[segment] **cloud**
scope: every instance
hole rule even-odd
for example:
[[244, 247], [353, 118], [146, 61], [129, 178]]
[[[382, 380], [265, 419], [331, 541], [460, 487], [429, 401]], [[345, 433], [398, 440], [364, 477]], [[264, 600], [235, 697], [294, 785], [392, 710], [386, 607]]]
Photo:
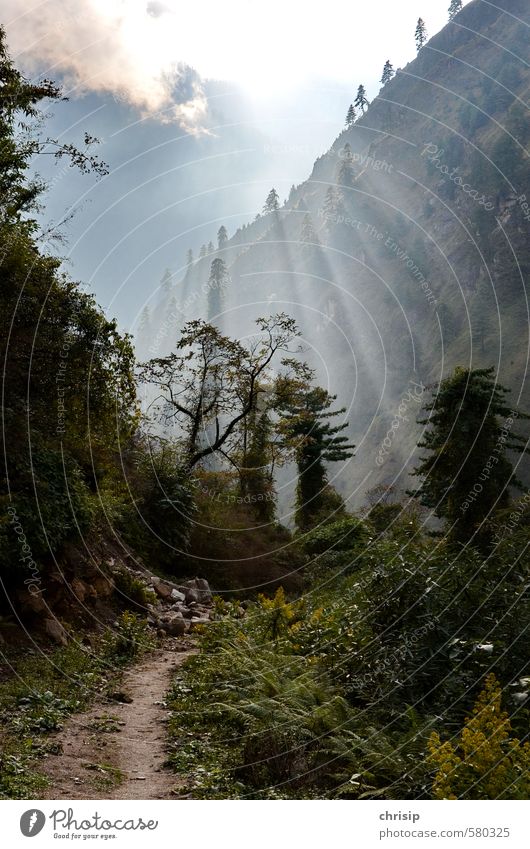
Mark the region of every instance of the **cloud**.
[[138, 108], [141, 114], [153, 116], [164, 122], [177, 120], [188, 132], [201, 132], [207, 113], [207, 99], [199, 75], [174, 58], [172, 51], [164, 49], [163, 18], [171, 10], [158, 0], [152, 0], [146, 5], [145, 0], [50, 0], [27, 7], [22, 13], [19, 0], [3, 0], [3, 13], [9, 50], [18, 65], [27, 73], [62, 79], [67, 95], [77, 96], [92, 92], [106, 92]]

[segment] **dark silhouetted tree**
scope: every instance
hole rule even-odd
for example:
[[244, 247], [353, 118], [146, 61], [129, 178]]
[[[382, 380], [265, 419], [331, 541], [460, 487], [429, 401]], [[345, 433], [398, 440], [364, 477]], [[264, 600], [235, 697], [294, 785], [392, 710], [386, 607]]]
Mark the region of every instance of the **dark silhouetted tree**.
[[427, 41], [427, 33], [426, 26], [422, 18], [419, 18], [417, 24], [415, 32], [415, 41], [418, 53]]
[[218, 246], [218, 250], [222, 250], [226, 244], [228, 240], [228, 234], [225, 226], [222, 224], [217, 233]]
[[240, 430], [242, 423], [256, 408], [258, 394], [256, 390], [261, 382], [270, 382], [269, 370], [276, 354], [293, 355], [290, 345], [299, 334], [294, 320], [282, 313], [271, 317], [256, 319], [258, 333], [245, 345], [222, 334], [214, 325], [198, 320], [187, 322], [174, 352], [166, 357], [153, 359], [141, 365], [139, 371], [140, 381], [153, 388], [156, 394], [150, 406], [154, 418], [164, 425], [176, 425], [182, 434], [184, 461], [187, 468], [191, 469], [211, 455], [225, 451]]
[[329, 484], [325, 464], [331, 462], [343, 462], [352, 456], [354, 446], [348, 442], [348, 437], [339, 435], [348, 427], [347, 422], [333, 426], [329, 420], [344, 413], [346, 409], [330, 410], [336, 398], [320, 387], [311, 387], [307, 382], [280, 378], [277, 384], [277, 408], [281, 417], [277, 427], [285, 445], [292, 449], [298, 468], [297, 500], [295, 520], [298, 530], [306, 531], [325, 518], [326, 508], [331, 505], [331, 512], [343, 508], [342, 500]]
[[451, 0], [450, 6], [448, 10], [449, 16], [449, 20], [452, 21], [456, 16], [463, 8], [463, 4], [462, 0]]
[[277, 192], [275, 188], [272, 188], [267, 197], [263, 209], [263, 213], [269, 213], [276, 212], [279, 208], [279, 197]]
[[515, 418], [528, 419], [529, 415], [513, 412], [503, 398], [508, 391], [498, 383], [493, 368], [474, 370], [456, 368], [452, 375], [439, 384], [433, 400], [424, 407], [430, 416], [420, 420], [420, 424], [428, 427], [419, 446], [429, 452], [412, 474], [422, 478], [421, 484], [415, 494], [426, 507], [432, 508], [437, 516], [446, 520], [449, 539], [465, 543], [472, 539], [480, 545], [488, 540], [487, 521], [495, 510], [505, 507], [509, 502], [509, 488], [522, 488], [515, 474], [507, 452], [528, 453], [526, 439], [512, 430]]
[[212, 321], [219, 317], [222, 310], [223, 298], [229, 279], [228, 271], [225, 263], [223, 259], [217, 257], [212, 261], [208, 285], [208, 320]]
[[387, 60], [384, 66], [381, 81], [382, 84], [385, 85], [392, 79], [395, 73], [392, 65], [390, 61], [391, 60]]
[[361, 84], [358, 88], [357, 94], [354, 103], [354, 107], [360, 109], [364, 115], [365, 109], [369, 106], [369, 102], [367, 98], [366, 93], [365, 87]]
[[355, 122], [356, 118], [356, 112], [353, 104], [350, 104], [347, 113], [345, 121], [345, 125], [347, 128], [351, 128]]

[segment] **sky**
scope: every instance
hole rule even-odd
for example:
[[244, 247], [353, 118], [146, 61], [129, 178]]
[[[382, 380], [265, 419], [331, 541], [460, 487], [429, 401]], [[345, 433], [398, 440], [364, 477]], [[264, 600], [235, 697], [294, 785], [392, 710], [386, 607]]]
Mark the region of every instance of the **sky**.
[[110, 166], [110, 175], [97, 183], [53, 162], [36, 162], [36, 167], [51, 182], [44, 213], [46, 226], [66, 219], [60, 251], [71, 274], [87, 284], [105, 310], [127, 327], [133, 326], [144, 306], [157, 297], [157, 287], [166, 267], [178, 275], [187, 250], [214, 239], [221, 221], [230, 231], [254, 218], [272, 185], [284, 200], [291, 186], [309, 177], [315, 159], [327, 150], [344, 127], [345, 114], [360, 82], [366, 86], [370, 100], [378, 94], [383, 64], [388, 58], [397, 69], [415, 57], [414, 33], [418, 16], [423, 17], [432, 36], [447, 23], [449, 0], [378, 0], [369, 4], [342, 0], [159, 0], [24, 0], [2, 0], [1, 23], [6, 27], [9, 51], [24, 74], [45, 76], [61, 82], [70, 102], [52, 106], [47, 132], [80, 145], [84, 129], [102, 140], [97, 152]]
[[255, 101], [290, 99], [297, 87], [313, 82], [327, 82], [375, 85], [387, 57], [398, 68], [414, 56], [414, 29], [420, 15], [432, 35], [446, 23], [449, 0], [379, 0], [375, 3], [355, 3], [344, 0], [267, 0], [194, 0], [28, 0], [23, 6], [19, 0], [3, 0], [3, 17], [11, 49], [19, 61], [36, 72], [66, 75], [73, 95], [93, 91], [106, 91], [128, 100], [146, 113], [158, 112], [167, 120], [175, 119], [192, 131], [203, 124], [206, 105], [200, 82], [186, 82], [175, 105], [174, 84], [179, 64], [191, 65], [201, 77], [232, 81], [242, 87]]

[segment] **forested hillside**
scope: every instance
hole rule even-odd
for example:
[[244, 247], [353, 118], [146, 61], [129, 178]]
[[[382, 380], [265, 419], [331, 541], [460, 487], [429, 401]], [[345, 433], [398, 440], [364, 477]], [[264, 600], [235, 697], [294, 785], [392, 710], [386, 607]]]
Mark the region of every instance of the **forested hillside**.
[[[409, 410], [409, 424], [393, 434], [391, 451], [379, 464], [380, 448], [399, 406], [414, 384], [429, 385], [458, 364], [477, 368], [495, 364], [502, 380], [513, 388], [515, 396], [528, 406], [528, 392], [524, 384], [528, 350], [528, 317], [525, 288], [529, 269], [527, 188], [529, 175], [527, 106], [530, 84], [527, 57], [528, 8], [524, 0], [511, 0], [490, 5], [472, 1], [403, 68], [390, 71], [377, 99], [354, 108], [357, 116], [316, 163], [308, 180], [292, 190], [287, 200], [266, 211], [219, 246], [217, 253], [227, 265], [228, 276], [218, 318], [229, 332], [241, 332], [270, 303], [286, 310], [298, 320], [310, 361], [323, 382], [333, 373], [331, 389], [347, 407], [352, 441], [364, 448], [341, 473], [339, 487], [355, 507], [362, 505], [366, 489], [386, 481], [405, 486], [418, 433]], [[179, 284], [172, 286], [140, 336], [140, 350], [162, 350], [182, 314], [207, 313], [207, 285], [213, 256], [205, 250]]]

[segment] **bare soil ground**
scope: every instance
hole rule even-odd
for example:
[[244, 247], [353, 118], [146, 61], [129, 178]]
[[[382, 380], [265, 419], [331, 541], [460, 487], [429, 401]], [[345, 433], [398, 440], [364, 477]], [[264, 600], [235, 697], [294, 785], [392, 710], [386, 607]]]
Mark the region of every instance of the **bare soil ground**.
[[60, 745], [61, 754], [48, 756], [44, 764], [38, 766], [50, 779], [45, 798], [56, 799], [173, 799], [180, 797], [179, 789], [185, 783], [165, 766], [167, 713], [165, 700], [173, 672], [194, 650], [183, 640], [167, 638], [163, 648], [149, 655], [125, 672], [116, 689], [127, 701], [101, 701], [84, 713], [71, 717], [53, 740]]

